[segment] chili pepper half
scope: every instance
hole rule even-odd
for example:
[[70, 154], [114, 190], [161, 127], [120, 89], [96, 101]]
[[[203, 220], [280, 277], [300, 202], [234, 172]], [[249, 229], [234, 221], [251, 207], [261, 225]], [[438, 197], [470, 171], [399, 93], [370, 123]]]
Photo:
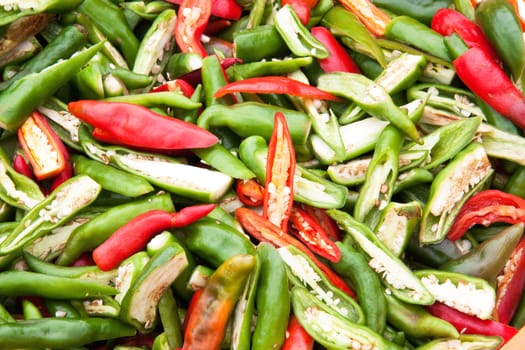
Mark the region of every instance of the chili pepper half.
[[175, 30], [175, 37], [177, 44], [182, 52], [194, 52], [199, 54], [203, 57], [208, 56], [205, 49], [201, 42], [201, 36], [203, 33], [210, 18], [213, 0], [183, 0], [178, 11], [178, 17]]
[[375, 35], [379, 36], [383, 36], [385, 32], [385, 28], [389, 21], [390, 21], [390, 17], [384, 12], [373, 4], [371, 0], [341, 0], [340, 3], [346, 8], [356, 15], [360, 20], [366, 26], [369, 31]]
[[179, 212], [174, 213], [158, 210], [149, 211], [136, 217], [120, 228], [111, 235], [109, 239], [95, 249], [93, 253], [93, 257], [97, 265], [102, 270], [110, 270], [116, 267], [125, 259], [144, 248], [148, 241], [157, 233], [170, 228], [176, 228], [185, 226], [205, 216], [216, 207], [214, 204], [201, 205], [186, 207]]
[[68, 109], [77, 117], [110, 135], [116, 143], [148, 149], [167, 150], [197, 148], [207, 148], [217, 143], [219, 139], [208, 131], [192, 124], [178, 119], [163, 116], [141, 106], [125, 103], [88, 100], [69, 102]]

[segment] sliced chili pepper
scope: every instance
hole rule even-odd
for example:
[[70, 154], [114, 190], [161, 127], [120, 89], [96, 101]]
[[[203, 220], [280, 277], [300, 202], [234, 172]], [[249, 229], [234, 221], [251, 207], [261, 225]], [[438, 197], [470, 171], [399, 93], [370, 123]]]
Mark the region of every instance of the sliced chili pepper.
[[301, 325], [293, 313], [289, 320], [287, 332], [287, 337], [285, 341], [282, 346], [281, 350], [312, 350], [314, 345], [314, 340], [306, 331]]
[[166, 229], [182, 227], [190, 224], [205, 216], [215, 208], [215, 204], [207, 204], [186, 207], [178, 212], [174, 213], [158, 210], [151, 210], [136, 217], [117, 230], [103, 243], [93, 251], [93, 258], [99, 268], [106, 271], [115, 268], [123, 261], [130, 256], [144, 248], [149, 240], [156, 234]]
[[156, 92], [169, 91], [171, 92], [176, 91], [181, 93], [185, 96], [189, 98], [191, 97], [195, 89], [194, 90], [193, 86], [186, 81], [182, 79], [176, 79], [167, 82], [151, 90], [151, 92]]
[[481, 27], [461, 13], [453, 9], [447, 8], [441, 8], [434, 14], [431, 24], [431, 28], [442, 35], [447, 36], [453, 33], [458, 34], [468, 47], [479, 47], [487, 52], [492, 58], [498, 62], [500, 61], [496, 52], [482, 30]]
[[264, 194], [264, 187], [258, 183], [257, 179], [250, 179], [248, 180], [238, 180], [236, 186], [236, 191], [240, 201], [244, 204], [248, 206], [260, 206], [263, 204]]
[[239, 92], [271, 94], [285, 94], [302, 97], [322, 99], [336, 101], [340, 100], [336, 96], [321, 90], [315, 87], [298, 81], [293, 79], [281, 76], [266, 76], [262, 77], [250, 78], [230, 83], [215, 92], [214, 97], [219, 98], [231, 93]]
[[[237, 20], [241, 17], [242, 13], [242, 7], [234, 0], [212, 0], [211, 3], [211, 15], [222, 18], [233, 20]], [[180, 5], [183, 3], [183, 0], [165, 0], [168, 2]]]
[[199, 54], [203, 57], [207, 56], [207, 52], [201, 42], [201, 37], [210, 18], [213, 0], [183, 0], [180, 5], [178, 12], [178, 17], [175, 32], [175, 37], [177, 44], [182, 52], [194, 52]]
[[522, 239], [513, 251], [508, 261], [498, 279], [496, 298], [496, 319], [500, 322], [507, 324], [511, 321], [519, 305], [525, 284], [525, 239]]
[[323, 263], [303, 244], [292, 236], [285, 233], [278, 227], [260, 215], [249, 209], [245, 208], [240, 208], [235, 211], [235, 215], [237, 219], [246, 231], [250, 235], [257, 240], [270, 243], [276, 247], [283, 247], [290, 244], [296, 247], [310, 258], [317, 265], [330, 281], [334, 285], [355, 299], [355, 293], [348, 286], [344, 280], [335, 273], [327, 266]]
[[307, 25], [309, 21], [312, 8], [317, 4], [318, 0], [283, 0], [281, 3], [282, 6], [289, 5], [292, 7], [303, 25]]
[[18, 130], [18, 138], [22, 148], [31, 164], [35, 177], [39, 180], [47, 179], [56, 175], [62, 171], [66, 165], [66, 156], [64, 153], [65, 148], [61, 141], [43, 116], [38, 111], [34, 111], [26, 120]]
[[499, 65], [482, 49], [478, 47], [472, 47], [452, 62], [459, 77], [468, 88], [469, 88], [485, 102], [505, 117], [513, 122], [520, 128], [525, 128], [525, 97], [517, 88]]
[[291, 212], [290, 223], [291, 232], [315, 253], [335, 263], [339, 261], [341, 257], [339, 249], [329, 237], [326, 231], [305, 211], [297, 207], [293, 207]]
[[525, 200], [517, 196], [499, 190], [491, 189], [479, 192], [468, 199], [463, 205], [447, 234], [447, 238], [454, 240], [461, 238], [469, 228], [477, 224], [488, 226], [496, 222], [503, 222], [513, 224], [525, 222]]
[[319, 225], [325, 230], [331, 240], [335, 241], [339, 241], [343, 239], [343, 235], [339, 227], [333, 219], [326, 213], [326, 209], [319, 208], [309, 205], [301, 204], [301, 208], [314, 218]]
[[450, 323], [462, 334], [475, 334], [493, 336], [500, 336], [504, 342], [508, 341], [517, 333], [517, 329], [500, 322], [495, 321], [490, 319], [482, 320], [474, 316], [465, 314], [437, 301], [436, 303], [426, 307], [430, 313]]
[[32, 170], [25, 158], [21, 154], [17, 153], [14, 155], [13, 162], [13, 169], [19, 173], [29, 178], [34, 179], [34, 175]]
[[89, 100], [69, 102], [68, 109], [80, 119], [114, 137], [114, 142], [147, 149], [170, 150], [196, 148], [207, 148], [217, 143], [219, 139], [210, 132], [190, 123], [178, 119], [163, 116], [141, 106], [127, 103]]
[[294, 185], [294, 177], [296, 164], [295, 153], [292, 141], [285, 117], [281, 112], [276, 112], [274, 118], [274, 129], [269, 144], [266, 169], [266, 180], [263, 201], [263, 216], [286, 232], [288, 226], [288, 222], [293, 205]]
[[188, 305], [186, 316], [184, 319], [182, 327], [182, 328], [184, 332], [187, 328], [187, 324], [190, 316], [194, 313], [195, 307], [202, 292], [202, 289], [197, 289], [194, 293], [191, 298]]
[[383, 36], [385, 32], [385, 28], [387, 24], [390, 20], [390, 17], [383, 11], [377, 7], [369, 0], [340, 0], [339, 2], [347, 9], [356, 15], [359, 19], [367, 28], [371, 33], [377, 36]]
[[73, 175], [73, 166], [68, 150], [64, 144], [60, 141], [57, 145], [64, 157], [65, 165], [61, 172], [54, 177], [50, 187], [51, 192], [55, 190], [59, 186], [66, 181], [70, 179]]
[[326, 27], [319, 26], [311, 28], [312, 35], [323, 44], [330, 53], [329, 57], [322, 59], [318, 59], [319, 64], [324, 72], [344, 71], [345, 72], [358, 73], [360, 72], [359, 68], [345, 49], [337, 40], [331, 32]]

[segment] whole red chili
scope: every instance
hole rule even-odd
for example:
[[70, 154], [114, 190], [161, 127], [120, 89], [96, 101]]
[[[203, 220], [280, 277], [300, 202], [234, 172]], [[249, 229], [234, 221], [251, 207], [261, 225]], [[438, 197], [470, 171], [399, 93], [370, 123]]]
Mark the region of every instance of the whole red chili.
[[360, 73], [360, 70], [346, 50], [337, 40], [330, 31], [324, 27], [319, 26], [311, 28], [312, 35], [324, 45], [330, 54], [326, 59], [318, 59], [319, 64], [324, 72], [338, 72], [336, 71], [355, 73]]

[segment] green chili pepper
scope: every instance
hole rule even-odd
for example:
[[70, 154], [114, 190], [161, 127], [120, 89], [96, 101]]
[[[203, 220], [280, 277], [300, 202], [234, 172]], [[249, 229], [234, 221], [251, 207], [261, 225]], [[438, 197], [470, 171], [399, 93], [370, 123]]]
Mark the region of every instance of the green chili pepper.
[[416, 19], [425, 24], [430, 25], [431, 20], [436, 11], [442, 8], [450, 7], [451, 0], [435, 0], [431, 1], [425, 0], [407, 0], [403, 1], [395, 0], [373, 0], [374, 4], [380, 7], [391, 11], [398, 15], [405, 15]]
[[510, 71], [514, 79], [518, 80], [521, 76], [525, 67], [525, 45], [523, 41], [523, 33], [519, 19], [512, 6], [508, 1], [500, 0], [490, 0], [479, 4], [476, 8], [475, 16], [477, 21], [497, 53], [499, 57]]
[[358, 301], [364, 314], [365, 320], [365, 324], [375, 332], [382, 333], [386, 325], [387, 305], [382, 291], [381, 282], [377, 274], [372, 270], [368, 264], [368, 259], [360, 252], [347, 243], [335, 242], [341, 253], [341, 258], [339, 262], [331, 264], [335, 272], [346, 278], [348, 278], [358, 297]]
[[404, 172], [400, 173], [395, 183], [393, 193], [396, 194], [405, 190], [409, 189], [413, 186], [420, 184], [425, 184], [430, 183], [434, 180], [434, 175], [429, 171], [425, 169], [416, 167]]
[[37, 73], [54, 64], [59, 60], [68, 58], [78, 50], [80, 50], [86, 43], [86, 36], [78, 26], [71, 25], [64, 27], [58, 36], [33, 57], [29, 60], [25, 62], [21, 69], [12, 77], [7, 81], [0, 84], [0, 90], [4, 90], [15, 81], [31, 73]]
[[185, 244], [192, 253], [206, 261], [211, 266], [216, 268], [233, 255], [244, 254], [249, 254], [254, 255], [256, 251], [254, 246], [246, 236], [227, 224], [212, 219], [204, 218], [197, 222], [177, 230], [176, 236]]
[[402, 302], [395, 297], [385, 292], [384, 295], [388, 305], [387, 310], [389, 323], [409, 336], [419, 338], [458, 338], [459, 334], [457, 330], [448, 322], [432, 315], [422, 307], [418, 305], [414, 305]]
[[471, 335], [466, 334], [460, 335], [458, 339], [437, 339], [417, 348], [419, 350], [440, 350], [454, 348], [461, 348], [467, 350], [483, 349], [486, 350], [494, 350], [499, 348], [502, 342], [501, 338], [496, 336]]
[[260, 135], [269, 141], [273, 128], [274, 116], [277, 111], [281, 112], [285, 115], [294, 144], [304, 144], [310, 131], [311, 123], [309, 119], [304, 113], [293, 110], [287, 110], [273, 106], [263, 104], [254, 102], [243, 102], [231, 106], [215, 105], [209, 107], [204, 110], [197, 121], [197, 125], [206, 129], [213, 127], [226, 127], [230, 129], [240, 136], [245, 137], [253, 135]]
[[426, 25], [411, 17], [405, 16], [399, 16], [392, 19], [387, 25], [385, 29], [385, 38], [395, 40], [407, 43], [411, 45], [446, 61], [450, 62], [451, 60], [443, 40], [443, 36], [433, 30]]
[[339, 315], [323, 303], [305, 288], [296, 286], [292, 288], [291, 297], [294, 313], [305, 330], [319, 343], [331, 349], [340, 349], [370, 346], [375, 349], [388, 349], [387, 341], [381, 336], [365, 326], [351, 322]]
[[288, 278], [294, 286], [304, 287], [326, 305], [331, 310], [347, 320], [351, 322], [359, 324], [364, 323], [365, 320], [363, 312], [358, 304], [346, 294], [332, 284], [315, 264], [308, 256], [292, 245], [288, 245], [277, 249], [280, 255], [285, 264], [288, 274]]
[[[79, 311], [74, 307], [70, 301], [59, 300], [49, 299], [45, 299], [44, 304], [47, 310], [51, 317], [70, 318], [78, 318], [82, 317]], [[85, 314], [84, 317], [88, 317]]]
[[122, 303], [122, 301], [131, 287], [137, 280], [146, 265], [150, 261], [150, 257], [145, 251], [141, 251], [134, 254], [122, 262], [119, 266], [118, 275], [115, 286], [119, 291], [115, 298], [116, 302]]
[[497, 277], [503, 269], [511, 254], [514, 248], [520, 240], [523, 233], [523, 225], [517, 224], [505, 229], [471, 249], [468, 253], [457, 259], [449, 261], [439, 268], [443, 270], [463, 273], [472, 276], [483, 278], [495, 285]]
[[7, 296], [20, 296], [31, 295], [55, 299], [83, 299], [106, 295], [115, 295], [118, 291], [110, 286], [90, 281], [72, 278], [54, 276], [32, 272], [15, 270], [5, 271], [0, 273], [0, 295]]
[[335, 72], [333, 73], [327, 73], [320, 76], [318, 82], [318, 87], [325, 91], [351, 99], [361, 108], [366, 112], [378, 118], [387, 120], [397, 127], [406, 135], [415, 140], [419, 140], [419, 136], [416, 127], [405, 112], [396, 106], [384, 88], [373, 81], [359, 74], [353, 73]]
[[178, 314], [178, 307], [177, 302], [170, 288], [165, 290], [158, 303], [158, 311], [167, 343], [169, 344], [169, 348], [174, 348], [181, 347], [183, 344], [182, 328], [181, 321]]
[[341, 38], [343, 43], [352, 49], [358, 52], [371, 57], [377, 61], [382, 67], [386, 66], [387, 62], [383, 52], [373, 36], [359, 20], [355, 15], [341, 6], [334, 6], [322, 17], [321, 24], [329, 29], [336, 36]]
[[147, 107], [165, 106], [174, 108], [178, 108], [190, 110], [197, 109], [203, 105], [199, 102], [195, 102], [190, 99], [179, 92], [173, 91], [174, 92], [162, 91], [162, 92], [138, 94], [110, 97], [105, 99], [105, 101], [130, 103], [140, 105]]
[[424, 244], [441, 241], [451, 225], [461, 206], [472, 194], [480, 190], [493, 172], [492, 168], [484, 148], [478, 143], [472, 143], [456, 155], [453, 160], [444, 167], [436, 176], [431, 185], [430, 192], [430, 196], [424, 208], [419, 232], [420, 242]]
[[0, 244], [0, 253], [5, 254], [21, 251], [22, 247], [49, 232], [53, 229], [68, 221], [75, 213], [89, 205], [96, 198], [99, 193], [101, 188], [99, 184], [87, 176], [75, 176], [62, 184], [56, 189], [45, 199], [31, 209], [21, 220], [19, 224]]
[[73, 55], [68, 59], [57, 63], [38, 73], [29, 74], [16, 81], [0, 93], [0, 126], [5, 129], [13, 131], [17, 129], [37, 106], [53, 94], [76, 74], [80, 68], [90, 60], [96, 53], [100, 49], [100, 45], [95, 45], [87, 49], [79, 52]]
[[244, 29], [234, 32], [233, 36], [235, 51], [235, 57], [239, 58], [244, 62], [253, 62], [268, 58], [282, 57], [288, 54], [289, 50], [285, 42], [277, 30], [274, 25], [265, 25], [252, 28]]
[[428, 305], [434, 303], [434, 298], [421, 282], [408, 267], [407, 265], [392, 253], [386, 247], [366, 225], [358, 221], [345, 212], [337, 210], [328, 210], [327, 212], [356, 242], [363, 251], [370, 257], [369, 266], [377, 272], [385, 284], [393, 294], [401, 300], [413, 304]]
[[432, 293], [436, 300], [460, 311], [484, 319], [490, 318], [494, 310], [496, 297], [494, 288], [484, 279], [476, 277], [468, 276], [464, 274], [439, 270], [430, 270], [421, 270], [415, 271], [415, 273], [428, 290]]
[[191, 72], [201, 68], [203, 63], [203, 58], [198, 54], [194, 52], [187, 52], [183, 53], [175, 53], [169, 58], [166, 70], [170, 78], [174, 79]]
[[134, 328], [118, 320], [106, 318], [79, 318], [75, 319], [57, 318], [43, 318], [36, 320], [18, 321], [15, 323], [8, 323], [0, 324], [0, 346], [4, 348], [30, 348], [37, 344], [40, 346], [48, 348], [70, 348], [80, 346], [99, 341], [131, 336], [135, 335], [136, 331]]
[[91, 250], [107, 239], [115, 230], [133, 218], [149, 210], [157, 210], [174, 211], [173, 202], [168, 194], [156, 194], [128, 203], [113, 207], [84, 224], [75, 229], [68, 240], [64, 250], [57, 259], [57, 264], [62, 265], [69, 265], [84, 252]]
[[234, 78], [231, 80], [240, 80], [254, 77], [270, 75], [282, 75], [296, 71], [301, 68], [310, 65], [313, 61], [312, 57], [307, 56], [305, 57], [287, 58], [275, 60], [267, 61], [250, 62], [241, 64], [236, 64], [228, 68], [227, 71], [229, 77]]
[[[290, 310], [290, 294], [288, 286], [288, 279], [285, 265], [277, 250], [268, 243], [260, 243], [257, 248], [257, 252], [261, 262], [261, 267], [256, 298], [257, 319], [252, 339], [252, 350], [259, 350], [273, 348], [279, 348], [284, 341], [287, 327]], [[279, 308], [274, 306], [279, 304]]]
[[79, 6], [82, 2], [81, 0], [47, 0], [36, 3], [36, 7], [34, 3], [24, 4], [20, 4], [15, 1], [11, 4], [7, 3], [2, 4], [0, 10], [0, 26], [3, 26], [12, 22], [22, 17], [25, 17], [41, 13], [56, 13], [67, 12], [74, 9]]
[[110, 41], [112, 43], [120, 48], [130, 66], [133, 66], [139, 47], [139, 42], [137, 38], [126, 22], [123, 13], [118, 6], [114, 4], [109, 0], [85, 0], [79, 7], [80, 12], [90, 18], [93, 22]]

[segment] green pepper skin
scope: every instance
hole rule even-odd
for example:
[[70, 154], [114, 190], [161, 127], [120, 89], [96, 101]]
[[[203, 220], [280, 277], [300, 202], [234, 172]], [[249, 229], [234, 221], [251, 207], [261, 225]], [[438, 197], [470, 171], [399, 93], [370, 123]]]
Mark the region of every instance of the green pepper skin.
[[208, 262], [210, 266], [216, 268], [233, 255], [244, 254], [254, 255], [256, 251], [254, 246], [246, 236], [227, 224], [212, 219], [204, 218], [199, 221], [178, 230], [176, 235], [188, 248], [193, 253]]
[[261, 267], [255, 303], [258, 315], [252, 339], [252, 350], [279, 349], [284, 341], [287, 328], [289, 315], [291, 307], [287, 273], [284, 263], [277, 250], [271, 244], [262, 242], [257, 246], [257, 252], [261, 261]]
[[289, 53], [289, 49], [277, 30], [274, 26], [264, 25], [253, 28], [240, 30], [234, 33], [234, 37], [235, 57], [239, 58], [244, 62], [255, 62], [265, 58], [283, 57]]
[[384, 330], [386, 325], [387, 309], [386, 301], [382, 289], [381, 282], [377, 274], [372, 270], [368, 264], [368, 259], [360, 252], [347, 243], [339, 242], [335, 242], [341, 253], [341, 258], [339, 262], [331, 264], [335, 272], [350, 280], [352, 286], [357, 294], [359, 303], [365, 316], [365, 324], [371, 329], [381, 334]]
[[43, 318], [38, 320], [16, 321], [18, 322], [0, 324], [0, 345], [3, 349], [26, 348], [30, 348], [37, 344], [42, 347], [58, 349], [67, 349], [88, 344], [93, 342], [129, 336], [134, 336], [136, 332], [134, 328], [118, 320], [106, 318], [78, 318], [74, 319], [58, 318]]
[[459, 339], [437, 339], [430, 342], [415, 349], [418, 350], [443, 350], [457, 348], [468, 350], [484, 349], [485, 350], [495, 350], [499, 348], [502, 342], [501, 337], [495, 336], [471, 335], [465, 334], [459, 336]]
[[45, 100], [51, 96], [70, 80], [101, 48], [101, 43], [72, 55], [69, 59], [57, 63], [38, 73], [29, 74], [16, 81], [0, 93], [0, 127], [14, 132], [25, 120], [31, 113], [35, 109]]
[[88, 251], [96, 247], [104, 241], [117, 229], [133, 218], [147, 211], [156, 209], [168, 211], [174, 211], [173, 203], [169, 194], [160, 194], [158, 195], [153, 195], [128, 203], [115, 206], [75, 229], [66, 243], [64, 250], [58, 258], [56, 263], [60, 265], [70, 265], [84, 252]]
[[228, 76], [234, 78], [231, 80], [239, 80], [256, 77], [270, 75], [282, 75], [293, 72], [303, 67], [310, 65], [313, 61], [312, 57], [302, 57], [290, 58], [279, 60], [265, 61], [251, 62], [240, 64], [235, 64], [227, 69]]
[[311, 123], [308, 117], [304, 113], [293, 110], [287, 110], [278, 107], [255, 102], [243, 102], [231, 106], [217, 105], [213, 105], [205, 109], [197, 120], [197, 125], [206, 129], [214, 127], [227, 127], [243, 138], [254, 135], [259, 135], [268, 140], [270, 139], [273, 129], [274, 116], [277, 111], [281, 112], [285, 115], [290, 133], [294, 144], [305, 144], [311, 128]]
[[522, 224], [516, 224], [505, 229], [471, 249], [468, 253], [457, 259], [449, 261], [445, 264], [440, 266], [440, 270], [462, 273], [471, 276], [479, 277], [484, 279], [495, 285], [497, 276], [500, 274], [511, 255], [514, 248], [520, 240], [524, 230]]
[[448, 7], [452, 1], [448, 0], [376, 0], [371, 1], [377, 6], [378, 6], [393, 12], [398, 15], [404, 15], [412, 17], [429, 26], [432, 18], [437, 10]]
[[522, 74], [525, 67], [525, 45], [523, 39], [523, 32], [518, 18], [510, 2], [505, 0], [488, 0], [480, 3], [475, 12], [476, 21], [480, 26], [497, 53], [499, 57], [510, 71], [514, 80], [518, 80]]
[[227, 84], [227, 81], [223, 69], [217, 56], [215, 55], [209, 55], [202, 60], [202, 67], [201, 71], [204, 96], [204, 105], [207, 107], [216, 104], [232, 105], [234, 102], [232, 95], [227, 95], [220, 98], [215, 98], [214, 95], [216, 91]]
[[422, 338], [457, 338], [459, 335], [458, 331], [448, 322], [437, 317], [432, 316], [426, 309], [420, 306], [404, 303], [388, 293], [383, 293], [389, 307], [386, 308], [388, 321], [393, 326], [411, 337]]
[[32, 295], [55, 299], [83, 299], [105, 295], [115, 295], [118, 291], [113, 287], [89, 281], [71, 278], [53, 276], [32, 272], [15, 270], [5, 271], [0, 273], [0, 295], [7, 296], [17, 296]]

